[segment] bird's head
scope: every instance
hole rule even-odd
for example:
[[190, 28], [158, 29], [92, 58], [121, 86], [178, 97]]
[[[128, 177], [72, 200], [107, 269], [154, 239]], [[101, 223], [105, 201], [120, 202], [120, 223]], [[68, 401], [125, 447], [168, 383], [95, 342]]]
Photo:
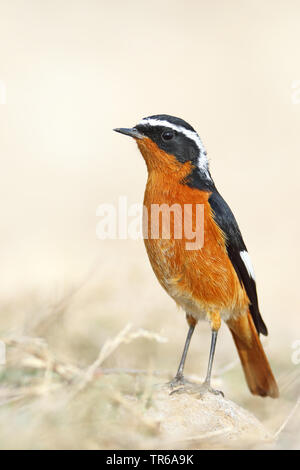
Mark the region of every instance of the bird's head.
[[190, 124], [179, 118], [166, 115], [156, 115], [142, 119], [137, 125], [132, 128], [121, 128], [113, 129], [117, 132], [133, 137], [136, 141], [141, 152], [146, 162], [149, 172], [153, 171], [159, 171], [165, 174], [172, 172], [186, 177], [196, 172], [204, 179], [211, 180], [206, 152], [201, 140], [197, 133]]

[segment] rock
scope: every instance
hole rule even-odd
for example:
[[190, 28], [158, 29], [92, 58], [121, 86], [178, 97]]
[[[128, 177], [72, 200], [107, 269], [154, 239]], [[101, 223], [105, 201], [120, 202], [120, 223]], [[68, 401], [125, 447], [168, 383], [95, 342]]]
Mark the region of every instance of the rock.
[[168, 390], [157, 390], [152, 396], [152, 404], [147, 413], [147, 417], [157, 422], [159, 426], [161, 440], [161, 448], [172, 448], [181, 447], [197, 449], [209, 448], [240, 447], [244, 445], [248, 447], [255, 446], [259, 443], [265, 443], [266, 445], [272, 441], [272, 437], [254, 415], [225, 398], [208, 393], [201, 397], [188, 394], [176, 394], [170, 395]]

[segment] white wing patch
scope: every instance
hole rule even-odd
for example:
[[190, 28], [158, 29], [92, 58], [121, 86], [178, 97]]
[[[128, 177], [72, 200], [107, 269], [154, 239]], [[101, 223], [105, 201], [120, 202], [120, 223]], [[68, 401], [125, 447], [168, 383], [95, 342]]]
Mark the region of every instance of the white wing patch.
[[254, 270], [249, 253], [245, 250], [240, 252], [240, 257], [241, 257], [244, 264], [250, 277], [254, 280], [255, 280], [255, 275]]

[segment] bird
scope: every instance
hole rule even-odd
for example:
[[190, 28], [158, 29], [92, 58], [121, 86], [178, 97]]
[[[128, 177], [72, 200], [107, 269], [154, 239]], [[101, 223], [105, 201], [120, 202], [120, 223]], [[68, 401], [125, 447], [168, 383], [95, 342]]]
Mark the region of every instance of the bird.
[[[188, 326], [188, 331], [177, 373], [169, 385], [172, 391], [203, 394], [208, 392], [218, 395], [223, 393], [210, 385], [218, 333], [222, 322], [228, 325], [240, 358], [246, 380], [251, 393], [259, 396], [276, 398], [280, 395], [278, 387], [260, 339], [260, 334], [268, 336], [268, 330], [262, 318], [259, 307], [254, 269], [240, 230], [232, 211], [219, 192], [211, 175], [207, 153], [201, 139], [195, 129], [183, 119], [165, 114], [159, 114], [144, 118], [132, 128], [117, 128], [113, 131], [132, 137], [135, 141], [147, 165], [148, 177], [144, 195], [144, 206], [147, 214], [146, 221], [144, 212], [144, 242], [151, 266], [161, 286], [185, 312]], [[211, 328], [211, 342], [206, 377], [202, 385], [192, 383], [184, 377], [184, 368], [189, 347], [196, 326], [199, 320], [207, 320]], [[162, 235], [162, 214], [154, 221], [153, 207], [175, 207], [184, 211], [185, 207], [192, 208], [192, 214], [184, 222], [195, 234], [202, 222], [203, 240], [191, 249], [188, 245], [191, 241], [190, 235], [183, 226], [180, 237], [176, 231], [179, 218], [172, 214], [168, 236]], [[202, 219], [198, 220], [196, 207], [202, 208]], [[152, 236], [152, 230], [156, 223], [156, 233]]]

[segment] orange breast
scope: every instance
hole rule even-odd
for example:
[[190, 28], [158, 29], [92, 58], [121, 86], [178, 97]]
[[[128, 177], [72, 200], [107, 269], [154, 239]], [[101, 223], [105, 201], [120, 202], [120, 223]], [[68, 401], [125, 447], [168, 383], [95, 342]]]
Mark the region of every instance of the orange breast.
[[[160, 283], [176, 302], [187, 311], [197, 317], [204, 316], [207, 312], [218, 309], [225, 320], [246, 311], [249, 303], [248, 298], [238, 279], [227, 253], [223, 234], [214, 221], [208, 199], [210, 193], [191, 188], [181, 182], [191, 169], [189, 164], [177, 164], [175, 157], [165, 155], [161, 158], [169, 158], [168, 167], [172, 167], [172, 171], [162, 171], [154, 166], [150, 169], [144, 199], [144, 204], [147, 211], [147, 217], [144, 222], [145, 237], [145, 244], [151, 265]], [[204, 237], [202, 249], [187, 249], [187, 243], [192, 242], [185, 234], [191, 230], [196, 231], [196, 207], [198, 203], [204, 210], [204, 216], [202, 222], [204, 226]], [[182, 217], [181, 221], [171, 213], [170, 220], [170, 233], [169, 238], [163, 239], [162, 234], [163, 216], [157, 217], [157, 208], [153, 211], [153, 205], [166, 204], [170, 207], [175, 204], [181, 209]], [[191, 210], [191, 217], [184, 218], [184, 205], [190, 205]], [[157, 239], [151, 238], [151, 231], [158, 224], [159, 234]], [[182, 224], [182, 239], [178, 238], [178, 222]], [[150, 165], [148, 161], [148, 171]]]

